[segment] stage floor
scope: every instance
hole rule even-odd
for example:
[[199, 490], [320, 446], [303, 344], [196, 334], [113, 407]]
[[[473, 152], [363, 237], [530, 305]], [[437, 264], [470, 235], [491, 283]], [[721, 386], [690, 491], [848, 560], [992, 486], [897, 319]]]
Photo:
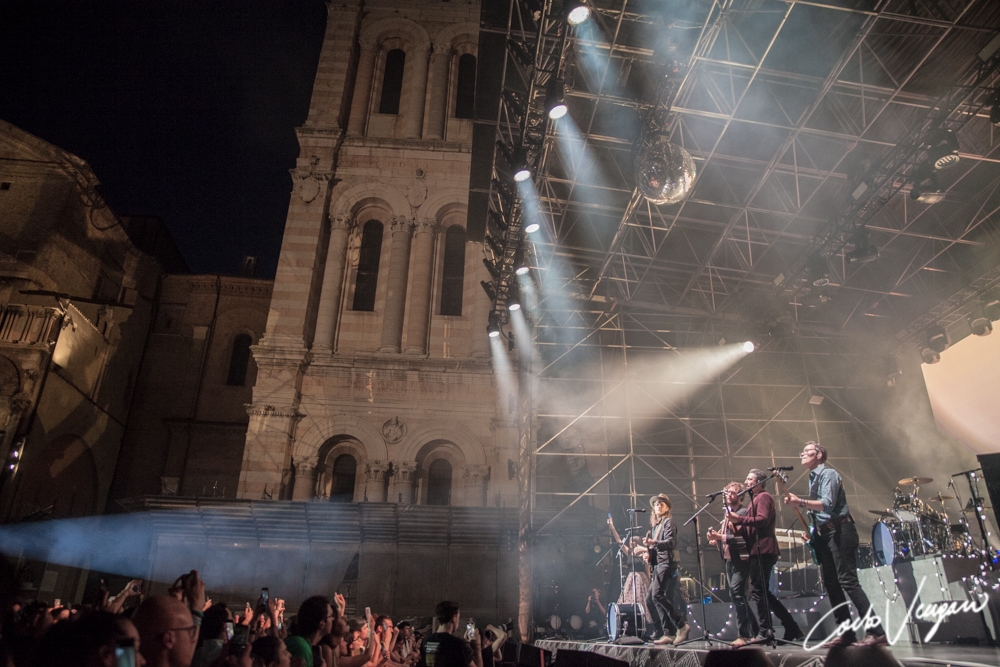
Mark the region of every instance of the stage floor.
[[[654, 646], [650, 644], [640, 645], [618, 645], [605, 642], [591, 642], [547, 639], [534, 641], [534, 645], [556, 655], [560, 649], [593, 652], [627, 662], [634, 667], [693, 667], [692, 658], [696, 659], [698, 665], [703, 665], [710, 649], [725, 649], [727, 645], [716, 642], [710, 647], [704, 642], [694, 642], [679, 648]], [[920, 646], [900, 644], [887, 648], [901, 664], [907, 667], [926, 667], [930, 665], [947, 665], [955, 667], [997, 667], [1000, 663], [1000, 649], [992, 647], [932, 644]], [[822, 665], [826, 650], [809, 651], [793, 646], [780, 646], [773, 648], [764, 646], [764, 650], [773, 664], [783, 667], [816, 667]]]

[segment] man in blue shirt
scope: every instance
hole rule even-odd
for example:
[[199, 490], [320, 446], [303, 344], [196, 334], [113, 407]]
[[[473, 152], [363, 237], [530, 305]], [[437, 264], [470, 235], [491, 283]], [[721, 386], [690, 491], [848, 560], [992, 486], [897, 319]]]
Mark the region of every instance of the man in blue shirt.
[[[813, 534], [810, 541], [820, 565], [822, 578], [838, 624], [849, 623], [851, 619], [849, 606], [845, 603], [849, 596], [861, 617], [869, 613], [871, 605], [858, 579], [856, 562], [858, 543], [858, 533], [849, 509], [839, 473], [827, 464], [827, 451], [818, 441], [807, 441], [800, 455], [802, 466], [810, 470], [808, 500], [791, 493], [784, 495], [785, 504], [795, 504], [809, 511], [813, 527]], [[884, 630], [879, 626], [867, 630], [866, 637], [861, 643], [867, 645], [886, 645], [887, 641]], [[854, 631], [849, 631], [834, 640], [833, 645], [849, 645], [857, 640]]]

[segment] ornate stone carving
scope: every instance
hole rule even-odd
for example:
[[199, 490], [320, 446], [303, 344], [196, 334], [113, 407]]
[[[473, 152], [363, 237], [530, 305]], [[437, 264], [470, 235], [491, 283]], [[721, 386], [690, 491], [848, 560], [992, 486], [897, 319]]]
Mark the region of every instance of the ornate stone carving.
[[391, 469], [391, 463], [387, 461], [381, 461], [378, 460], [367, 463], [365, 466], [365, 473], [366, 477], [369, 482], [381, 482], [385, 480], [386, 474]]
[[415, 227], [415, 235], [427, 233], [434, 234], [438, 233], [440, 230], [440, 226], [434, 218], [424, 218], [417, 221]]
[[428, 191], [425, 183], [421, 181], [417, 181], [409, 184], [404, 189], [404, 195], [412, 207], [417, 208], [426, 200]]
[[474, 485], [481, 484], [489, 475], [490, 467], [487, 465], [468, 465], [464, 467], [463, 478], [467, 485]]
[[397, 483], [412, 483], [416, 478], [416, 474], [417, 466], [416, 462], [403, 462], [398, 461], [393, 462], [394, 470], [394, 477]]
[[299, 169], [293, 169], [291, 173], [293, 180], [293, 190], [303, 203], [310, 203], [316, 199], [322, 191], [323, 185], [329, 181], [332, 173], [324, 172], [311, 171], [304, 173]]
[[354, 221], [352, 217], [348, 216], [330, 216], [330, 226], [331, 230], [336, 229], [344, 229], [350, 231], [352, 231], [354, 227]]
[[297, 475], [312, 475], [315, 471], [318, 465], [318, 457], [307, 457], [295, 461], [294, 465]]
[[383, 437], [388, 443], [393, 444], [398, 443], [405, 435], [407, 431], [406, 425], [397, 415], [383, 423], [381, 431]]
[[414, 220], [401, 216], [397, 216], [392, 218], [391, 227], [391, 231], [394, 235], [397, 232], [404, 232], [410, 234], [412, 234], [414, 226]]

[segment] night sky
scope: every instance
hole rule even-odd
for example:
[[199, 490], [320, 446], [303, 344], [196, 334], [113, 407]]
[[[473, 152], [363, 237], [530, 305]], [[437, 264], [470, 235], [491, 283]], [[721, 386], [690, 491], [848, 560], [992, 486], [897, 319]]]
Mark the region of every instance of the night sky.
[[116, 213], [161, 216], [194, 273], [236, 274], [244, 255], [258, 256], [257, 277], [273, 277], [280, 247], [297, 147], [294, 129], [305, 121], [325, 23], [323, 0], [160, 0], [127, 2], [107, 0], [1, 0], [0, 5], [0, 118], [87, 160], [101, 182], [101, 191]]

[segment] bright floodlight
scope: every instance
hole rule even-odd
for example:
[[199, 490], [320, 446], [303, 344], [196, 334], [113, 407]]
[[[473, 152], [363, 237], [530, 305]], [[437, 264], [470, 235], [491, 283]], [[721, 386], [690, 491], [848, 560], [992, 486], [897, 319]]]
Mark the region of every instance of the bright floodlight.
[[567, 105], [563, 102], [555, 105], [549, 110], [548, 114], [549, 118], [554, 120], [561, 118], [566, 115], [568, 109]]
[[520, 303], [515, 301], [509, 304], [508, 305], [508, 310], [512, 312], [518, 311], [521, 307]]
[[528, 224], [525, 228], [525, 232], [530, 234], [537, 232], [540, 228], [540, 224], [533, 222]]
[[590, 8], [583, 4], [578, 4], [571, 8], [567, 14], [567, 19], [570, 25], [577, 26], [587, 21], [590, 17], [591, 12]]
[[488, 336], [491, 338], [495, 338], [499, 337], [500, 333], [499, 329], [492, 329], [488, 330]]
[[515, 274], [519, 276], [526, 275], [530, 271], [530, 267], [526, 265], [522, 265], [515, 270]]
[[515, 171], [513, 177], [516, 182], [522, 182], [530, 178], [531, 174], [530, 170], [526, 167], [522, 167]]
[[745, 341], [742, 346], [744, 351], [748, 353], [752, 353], [755, 349], [755, 344], [751, 341]]

